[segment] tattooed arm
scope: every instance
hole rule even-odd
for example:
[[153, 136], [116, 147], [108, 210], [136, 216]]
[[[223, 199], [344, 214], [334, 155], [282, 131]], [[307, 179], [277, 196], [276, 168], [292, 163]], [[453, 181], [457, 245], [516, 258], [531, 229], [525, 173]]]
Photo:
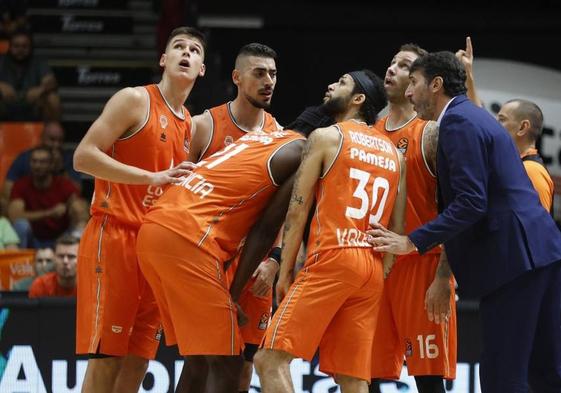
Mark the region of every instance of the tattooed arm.
[[436, 178], [436, 161], [438, 142], [439, 130], [437, 124], [433, 121], [429, 121], [426, 125], [423, 131], [422, 139], [422, 143], [423, 155], [426, 164], [431, 174]]
[[[426, 292], [425, 301], [425, 308], [429, 320], [438, 323], [444, 322], [450, 312], [451, 277], [452, 273], [444, 250], [443, 248], [440, 258], [438, 266], [433, 280]], [[423, 153], [430, 171], [436, 175], [436, 156], [438, 141], [438, 128], [434, 122], [428, 122], [423, 134]]]
[[314, 192], [316, 184], [323, 172], [335, 159], [341, 136], [335, 127], [329, 127], [315, 130], [309, 137], [302, 156], [302, 161], [296, 175], [285, 222], [281, 260], [281, 265], [277, 287], [277, 301], [280, 302], [287, 292], [293, 280], [294, 267], [302, 239], [309, 211], [314, 199]]

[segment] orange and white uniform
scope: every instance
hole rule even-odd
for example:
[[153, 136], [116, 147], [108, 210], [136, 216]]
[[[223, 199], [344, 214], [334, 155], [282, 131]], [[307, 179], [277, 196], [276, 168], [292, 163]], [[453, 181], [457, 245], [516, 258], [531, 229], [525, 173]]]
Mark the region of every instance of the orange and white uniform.
[[[91, 218], [86, 227], [80, 243], [78, 261], [78, 289], [76, 349], [79, 354], [98, 354], [118, 356], [132, 354], [147, 358], [154, 358], [160, 338], [160, 319], [153, 294], [139, 268], [135, 245], [138, 231], [146, 212], [165, 190], [164, 186], [118, 184], [96, 178], [94, 194], [91, 206]], [[106, 153], [120, 162], [153, 172], [165, 170], [187, 159], [186, 148], [190, 139], [191, 117], [184, 107], [182, 113], [175, 113], [166, 102], [157, 85], [144, 86], [149, 109], [144, 123], [130, 135], [117, 140]]]
[[[250, 130], [245, 129], [236, 122], [231, 110], [231, 102], [229, 102], [207, 110], [212, 120], [211, 135], [209, 142], [200, 155], [201, 159], [206, 158], [232, 143], [249, 132]], [[273, 116], [267, 112], [264, 112], [262, 122], [259, 130], [267, 132], [282, 130], [282, 126], [278, 124]]]
[[243, 345], [239, 336], [235, 309], [229, 293], [223, 263], [236, 255], [239, 246], [278, 188], [271, 175], [269, 164], [275, 153], [284, 146], [304, 137], [290, 130], [268, 133], [258, 131], [249, 133], [207, 159], [200, 162], [192, 174], [168, 189], [146, 216], [140, 231], [137, 249], [142, 269], [156, 296], [168, 344], [178, 343], [181, 355], [238, 355]]
[[[256, 279], [252, 278], [244, 288], [239, 298], [238, 303], [248, 318], [248, 322], [239, 328], [244, 342], [252, 344], [259, 344], [268, 325], [270, 320], [272, 304], [272, 288], [266, 296], [256, 296], [251, 292], [251, 288]], [[230, 109], [231, 101], [208, 110], [212, 121], [211, 134], [209, 142], [200, 155], [203, 160], [234, 142], [249, 132], [237, 123]], [[266, 132], [282, 130], [282, 127], [278, 124], [273, 116], [267, 112], [263, 112], [263, 117], [260, 130]], [[233, 280], [237, 267], [239, 256], [234, 259], [234, 260], [226, 272], [227, 279], [230, 284]]]
[[371, 347], [383, 285], [383, 271], [381, 255], [373, 251], [371, 246], [366, 240], [366, 232], [374, 221], [387, 226], [389, 221], [398, 190], [400, 171], [399, 157], [396, 149], [387, 138], [365, 124], [352, 120], [334, 125], [341, 134], [339, 151], [331, 166], [325, 169], [317, 185], [316, 196], [317, 203], [310, 230], [307, 260], [277, 310], [265, 335], [262, 348], [285, 351], [294, 356], [311, 360], [319, 345], [320, 353], [320, 369], [326, 373], [346, 375], [370, 381]]
[[530, 148], [521, 155], [525, 169], [534, 188], [537, 192], [542, 205], [547, 211], [551, 211], [553, 205], [554, 185], [553, 181], [551, 177], [538, 154], [537, 149], [533, 148]]
[[[450, 278], [451, 296], [451, 315], [447, 322], [439, 324], [429, 321], [424, 305], [426, 292], [434, 278], [440, 255], [440, 248], [437, 247], [422, 256], [417, 253], [397, 257], [396, 261], [384, 284], [384, 292], [372, 351], [372, 378], [399, 379], [404, 361], [406, 361], [409, 375], [429, 375], [442, 376], [447, 379], [454, 379], [456, 368], [456, 318], [454, 280]], [[416, 117], [398, 129], [388, 130], [386, 126], [387, 116], [377, 122], [375, 127], [389, 138], [404, 155], [407, 165], [407, 200], [405, 233], [409, 233], [418, 227], [435, 218], [437, 214], [436, 189], [436, 178], [431, 172], [423, 154], [423, 135], [427, 122]]]

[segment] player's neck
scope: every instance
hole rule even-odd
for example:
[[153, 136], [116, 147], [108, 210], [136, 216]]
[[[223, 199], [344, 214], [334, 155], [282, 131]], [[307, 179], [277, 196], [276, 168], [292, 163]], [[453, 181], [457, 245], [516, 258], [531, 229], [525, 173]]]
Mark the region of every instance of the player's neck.
[[532, 142], [518, 141], [516, 143], [519, 152], [521, 156], [528, 155], [530, 150], [531, 152], [535, 151], [536, 149], [535, 143]]
[[43, 176], [39, 177], [33, 176], [32, 178], [32, 182], [35, 187], [39, 189], [46, 189], [50, 187], [52, 183], [53, 179], [53, 174]]
[[60, 287], [67, 289], [70, 289], [75, 287], [76, 285], [76, 277], [64, 278], [61, 277], [57, 275], [57, 281]]
[[182, 108], [189, 95], [191, 90], [193, 86], [193, 83], [189, 83], [182, 87], [176, 83], [172, 83], [169, 79], [164, 76], [158, 84], [158, 86], [162, 94], [169, 105], [175, 112], [180, 113], [182, 112]]
[[389, 103], [389, 110], [385, 127], [389, 130], [398, 129], [402, 127], [413, 119], [417, 114], [411, 104], [407, 102], [401, 103]]
[[359, 113], [358, 109], [353, 108], [349, 108], [349, 110], [345, 112], [338, 115], [334, 116], [335, 120], [337, 123], [346, 121], [350, 120], [354, 120], [360, 122], [365, 122], [365, 121]]
[[230, 103], [230, 110], [236, 124], [247, 130], [261, 130], [264, 120], [264, 109], [256, 107], [247, 101], [238, 97]]

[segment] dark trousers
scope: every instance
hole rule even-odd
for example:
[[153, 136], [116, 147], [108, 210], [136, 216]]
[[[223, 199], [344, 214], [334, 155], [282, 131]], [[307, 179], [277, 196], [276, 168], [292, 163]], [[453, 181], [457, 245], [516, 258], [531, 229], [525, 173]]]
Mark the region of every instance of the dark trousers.
[[561, 393], [561, 261], [551, 265], [531, 271], [495, 291], [481, 300], [480, 309], [482, 325], [483, 351], [480, 368], [481, 393], [528, 393], [528, 383], [534, 393]]

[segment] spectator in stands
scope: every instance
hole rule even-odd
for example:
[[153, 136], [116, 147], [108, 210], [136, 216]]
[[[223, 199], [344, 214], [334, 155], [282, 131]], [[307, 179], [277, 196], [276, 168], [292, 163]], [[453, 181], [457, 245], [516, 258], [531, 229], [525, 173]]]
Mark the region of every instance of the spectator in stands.
[[8, 38], [16, 31], [29, 27], [29, 22], [26, 14], [28, 2], [27, 0], [0, 0], [0, 39]]
[[6, 205], [5, 201], [0, 198], [0, 250], [9, 249], [17, 249], [20, 242], [19, 238], [17, 234], [13, 228], [10, 222], [6, 217]]
[[79, 197], [79, 191], [70, 180], [62, 176], [53, 175], [53, 154], [50, 148], [41, 145], [32, 150], [30, 157], [31, 175], [23, 177], [14, 183], [8, 208], [8, 214], [20, 239], [22, 248], [29, 247], [36, 248], [48, 246], [52, 246], [55, 240], [66, 231], [75, 232], [84, 227], [87, 219], [87, 205], [84, 200]]
[[54, 271], [54, 259], [55, 255], [52, 248], [41, 248], [36, 251], [34, 265], [34, 277], [27, 277], [19, 280], [12, 285], [12, 290], [17, 291], [28, 291], [33, 281], [37, 278], [46, 274]]
[[[54, 175], [63, 175], [73, 182], [76, 187], [81, 191], [81, 178], [79, 173], [74, 170], [73, 165], [73, 149], [63, 149], [64, 135], [64, 129], [59, 121], [50, 121], [44, 123], [44, 127], [41, 136], [41, 144], [50, 148], [55, 152]], [[2, 191], [3, 196], [7, 201], [10, 197], [14, 182], [22, 178], [31, 174], [30, 157], [33, 149], [29, 149], [17, 156], [8, 170], [5, 182]]]
[[56, 296], [76, 297], [76, 266], [79, 243], [79, 239], [70, 235], [64, 235], [56, 240], [55, 249], [55, 256], [54, 261], [55, 271], [47, 273], [35, 279], [31, 285], [29, 292], [29, 298]]
[[23, 121], [28, 120], [59, 120], [61, 111], [60, 98], [57, 93], [57, 84], [54, 74], [45, 61], [33, 55], [32, 50], [32, 41], [30, 33], [25, 31], [18, 31], [10, 37], [8, 53], [0, 59], [0, 120]]

